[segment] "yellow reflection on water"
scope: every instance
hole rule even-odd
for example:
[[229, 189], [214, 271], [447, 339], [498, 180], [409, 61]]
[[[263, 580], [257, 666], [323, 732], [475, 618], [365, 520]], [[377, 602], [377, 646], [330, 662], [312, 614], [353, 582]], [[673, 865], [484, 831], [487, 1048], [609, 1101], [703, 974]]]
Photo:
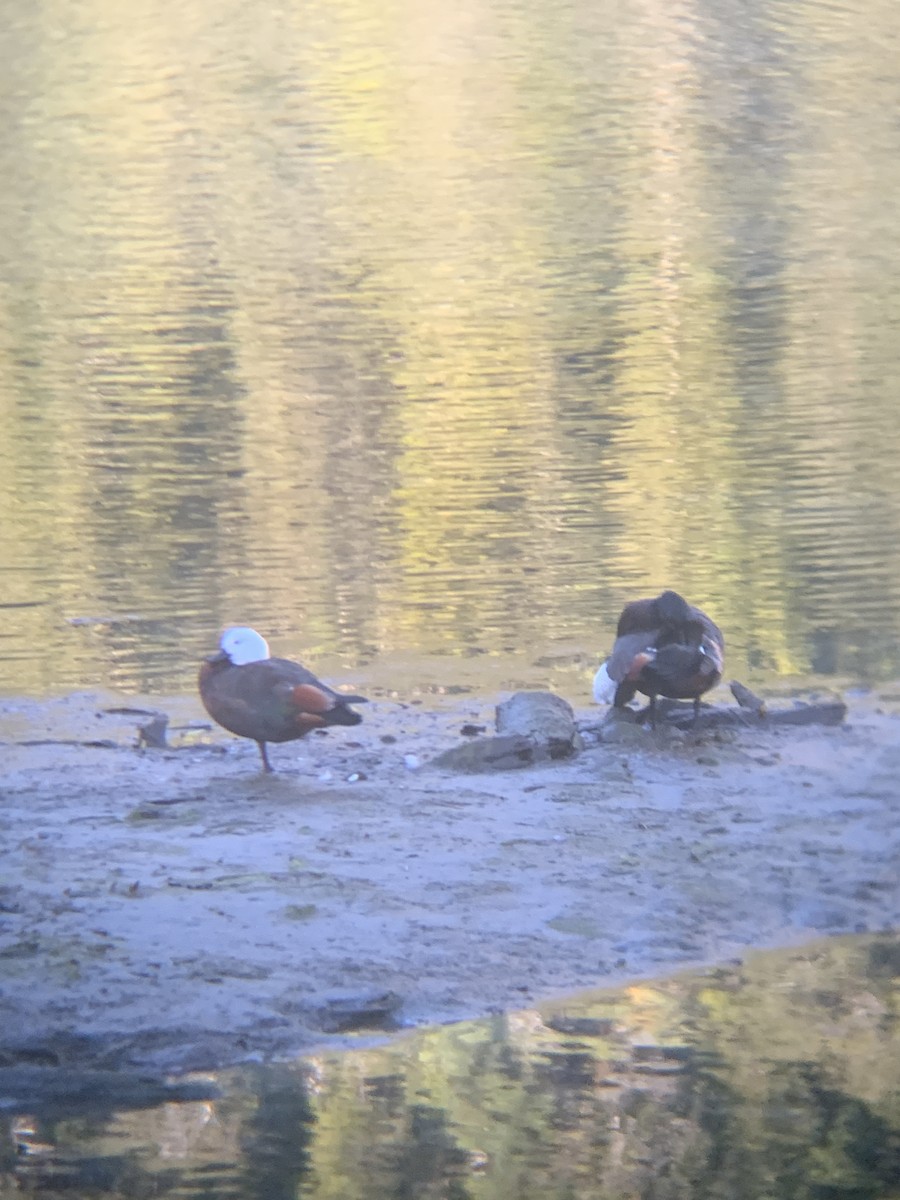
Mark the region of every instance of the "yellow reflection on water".
[[673, 585], [710, 610], [727, 633], [731, 673], [891, 676], [900, 667], [897, 361], [897, 82], [888, 59], [899, 19], [893, 5], [876, 5], [864, 37], [840, 9], [765, 3], [724, 23], [716, 5], [599, 4], [367, 5], [358, 0], [277, 8], [158, 0], [136, 13], [62, 0], [10, 13], [3, 153], [9, 200], [0, 217], [0, 543], [3, 615], [0, 688], [35, 693], [97, 682], [153, 692], [191, 687], [195, 660], [226, 621], [255, 622], [288, 653], [353, 663], [398, 653], [518, 655], [554, 643], [599, 656], [625, 600]]

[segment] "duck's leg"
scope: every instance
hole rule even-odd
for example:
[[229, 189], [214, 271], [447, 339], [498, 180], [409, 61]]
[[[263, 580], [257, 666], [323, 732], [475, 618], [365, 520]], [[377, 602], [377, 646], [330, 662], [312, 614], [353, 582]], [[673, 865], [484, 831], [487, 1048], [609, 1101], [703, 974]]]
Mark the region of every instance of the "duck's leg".
[[692, 724], [692, 728], [696, 726], [700, 715], [700, 700], [699, 696], [694, 698], [693, 703], [693, 710], [694, 712]]
[[656, 719], [657, 713], [656, 702], [657, 698], [655, 694], [649, 697], [648, 711], [651, 729], [656, 730]]
[[257, 743], [261, 756], [264, 772], [269, 773], [273, 773], [273, 769], [269, 760], [265, 741], [258, 740]]

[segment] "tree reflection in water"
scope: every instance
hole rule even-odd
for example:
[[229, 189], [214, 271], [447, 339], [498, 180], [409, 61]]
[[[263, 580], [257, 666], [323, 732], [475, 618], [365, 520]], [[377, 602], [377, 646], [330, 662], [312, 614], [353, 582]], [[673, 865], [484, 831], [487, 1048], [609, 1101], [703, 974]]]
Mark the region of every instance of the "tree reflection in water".
[[511, 1200], [625, 1200], [630, 1197], [819, 1200], [829, 1197], [887, 1200], [900, 1177], [900, 1025], [898, 1018], [900, 939], [887, 936], [833, 939], [802, 950], [753, 953], [741, 965], [579, 996], [534, 1010], [409, 1034], [384, 1045], [321, 1052], [292, 1064], [238, 1068], [221, 1074], [222, 1099], [96, 1116], [35, 1105], [12, 1116], [3, 1161], [5, 1196], [18, 1186], [36, 1197], [67, 1196], [198, 1196], [261, 1200], [306, 1196], [321, 1200], [396, 1200], [401, 1197], [504, 1198]]

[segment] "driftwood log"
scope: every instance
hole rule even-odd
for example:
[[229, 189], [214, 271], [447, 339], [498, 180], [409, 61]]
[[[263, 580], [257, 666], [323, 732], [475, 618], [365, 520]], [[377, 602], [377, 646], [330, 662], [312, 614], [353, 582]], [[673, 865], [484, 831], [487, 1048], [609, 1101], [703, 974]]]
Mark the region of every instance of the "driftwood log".
[[[668, 700], [657, 700], [657, 720], [685, 728], [700, 730], [756, 727], [764, 729], [785, 726], [793, 727], [814, 725], [839, 726], [846, 717], [847, 705], [840, 699], [819, 702], [795, 702], [793, 706], [775, 709], [738, 681], [732, 681], [730, 688], [738, 703], [739, 708], [702, 708], [695, 725], [693, 721], [693, 703]], [[637, 720], [644, 721], [647, 709], [636, 713]]]

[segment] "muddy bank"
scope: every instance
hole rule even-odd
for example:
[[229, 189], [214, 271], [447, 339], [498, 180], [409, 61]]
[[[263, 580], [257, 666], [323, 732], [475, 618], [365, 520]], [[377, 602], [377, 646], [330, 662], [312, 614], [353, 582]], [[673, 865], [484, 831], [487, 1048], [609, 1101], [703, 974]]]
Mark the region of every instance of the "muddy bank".
[[[494, 697], [430, 696], [417, 703], [375, 697], [363, 726], [272, 749], [277, 775], [260, 776], [255, 746], [206, 727], [193, 697], [162, 704], [170, 718], [170, 749], [135, 748], [140, 713], [108, 711], [141, 704], [107, 695], [76, 695], [48, 702], [6, 700], [0, 707], [3, 766], [3, 873], [0, 882], [0, 1025], [4, 1062], [82, 1062], [97, 1066], [201, 1067], [302, 1048], [340, 1027], [335, 1015], [371, 1003], [374, 1022], [414, 1023], [472, 1016], [607, 980], [727, 958], [748, 945], [774, 944], [825, 932], [876, 930], [900, 924], [900, 824], [897, 814], [900, 721], [896, 693], [853, 697], [846, 723], [837, 728], [746, 729], [597, 745], [598, 708], [577, 708], [586, 747], [572, 758], [493, 774], [459, 774], [427, 766], [437, 754], [493, 722]], [[734, 703], [722, 688], [715, 703]]]

